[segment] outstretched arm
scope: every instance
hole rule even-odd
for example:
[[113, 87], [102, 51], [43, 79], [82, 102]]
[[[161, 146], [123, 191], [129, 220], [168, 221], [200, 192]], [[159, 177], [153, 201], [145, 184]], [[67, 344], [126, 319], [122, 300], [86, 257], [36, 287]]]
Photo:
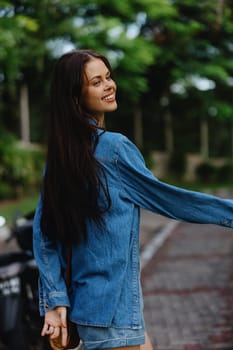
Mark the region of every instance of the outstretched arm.
[[129, 200], [141, 207], [162, 215], [178, 220], [196, 223], [209, 223], [233, 227], [233, 200], [225, 199], [199, 192], [190, 191], [185, 189], [170, 185], [159, 180], [149, 171], [145, 165], [144, 160], [136, 146], [126, 138], [124, 136], [118, 148], [118, 155], [117, 166], [123, 195]]

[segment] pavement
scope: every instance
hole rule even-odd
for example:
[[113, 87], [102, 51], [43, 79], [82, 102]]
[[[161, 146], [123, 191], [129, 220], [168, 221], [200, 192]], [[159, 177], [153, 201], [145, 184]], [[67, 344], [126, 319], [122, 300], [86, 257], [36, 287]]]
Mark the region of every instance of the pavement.
[[[233, 230], [215, 225], [201, 225], [176, 222], [142, 210], [141, 235], [141, 256], [146, 254], [149, 249], [150, 257], [144, 262], [141, 273], [144, 298], [144, 313], [147, 329], [152, 341], [154, 350], [216, 350], [233, 349]], [[150, 250], [153, 243], [162, 233], [166, 232], [165, 238], [161, 244]]]
[[[203, 225], [182, 223], [142, 210], [141, 215], [140, 237], [141, 275], [144, 299], [144, 313], [147, 330], [152, 342], [154, 350], [218, 350], [233, 349], [233, 230], [215, 225]], [[7, 247], [0, 243], [0, 251], [14, 250], [14, 243]], [[215, 193], [232, 199], [233, 194]]]

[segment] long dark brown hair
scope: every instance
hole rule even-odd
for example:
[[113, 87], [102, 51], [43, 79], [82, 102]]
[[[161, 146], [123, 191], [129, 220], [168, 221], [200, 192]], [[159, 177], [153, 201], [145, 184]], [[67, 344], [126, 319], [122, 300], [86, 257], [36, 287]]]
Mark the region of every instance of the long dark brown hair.
[[[91, 121], [91, 117], [85, 110], [80, 102], [85, 68], [86, 63], [95, 58], [101, 59], [105, 64], [111, 73], [111, 67], [107, 59], [100, 54], [89, 50], [78, 50], [65, 54], [56, 62], [51, 81], [50, 104], [50, 110], [48, 122], [48, 135], [47, 160], [43, 183], [42, 196], [43, 201], [41, 223], [42, 232], [50, 238], [69, 244], [77, 243], [82, 239], [87, 237], [87, 220], [91, 220], [99, 226], [103, 225], [103, 213], [108, 210], [111, 204], [104, 168], [94, 156], [95, 148], [98, 142], [97, 125]], [[104, 206], [102, 207], [99, 200], [100, 192], [104, 197]]]

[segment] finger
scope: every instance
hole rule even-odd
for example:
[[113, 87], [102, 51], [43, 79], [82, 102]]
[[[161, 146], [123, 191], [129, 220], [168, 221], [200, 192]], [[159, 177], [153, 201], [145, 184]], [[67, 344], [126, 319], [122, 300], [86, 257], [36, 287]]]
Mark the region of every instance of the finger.
[[54, 327], [53, 333], [50, 335], [51, 339], [53, 339], [59, 337], [60, 333], [60, 327]]
[[66, 328], [67, 326], [67, 310], [66, 308], [62, 308], [60, 315], [60, 319], [61, 321], [62, 327]]
[[53, 334], [55, 330], [56, 327], [51, 325], [50, 325], [48, 329], [47, 334]]
[[67, 341], [68, 335], [67, 327], [63, 327], [62, 326], [61, 331], [62, 345], [65, 346], [67, 345]]
[[47, 323], [46, 323], [43, 328], [41, 334], [42, 336], [46, 335], [50, 335], [54, 333], [54, 332], [57, 327], [55, 326], [50, 325]]
[[49, 326], [47, 322], [45, 322], [42, 329], [41, 334], [43, 336], [49, 333], [46, 332], [48, 332]]
[[41, 333], [42, 336], [49, 335], [50, 335], [54, 333], [54, 329], [50, 328]]

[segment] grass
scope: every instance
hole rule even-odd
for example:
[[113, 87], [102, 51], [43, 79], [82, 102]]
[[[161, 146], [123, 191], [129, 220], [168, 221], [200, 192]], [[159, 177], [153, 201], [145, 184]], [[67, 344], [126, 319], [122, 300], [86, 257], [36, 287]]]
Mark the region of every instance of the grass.
[[12, 200], [0, 201], [0, 216], [4, 216], [6, 219], [8, 225], [11, 225], [12, 222], [15, 214], [18, 213], [22, 214], [26, 214], [30, 212], [35, 209], [38, 200], [39, 194], [40, 193], [34, 193], [32, 194], [27, 196], [16, 200]]

